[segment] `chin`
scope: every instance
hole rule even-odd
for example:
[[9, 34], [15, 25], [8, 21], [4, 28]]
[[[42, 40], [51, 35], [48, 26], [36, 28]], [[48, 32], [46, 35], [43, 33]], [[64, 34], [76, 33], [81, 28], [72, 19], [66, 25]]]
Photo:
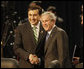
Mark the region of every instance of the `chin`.
[[32, 23], [32, 25], [35, 25], [35, 23]]
[[45, 31], [48, 31], [48, 29], [45, 29]]
[[32, 25], [36, 25], [36, 23], [31, 23]]

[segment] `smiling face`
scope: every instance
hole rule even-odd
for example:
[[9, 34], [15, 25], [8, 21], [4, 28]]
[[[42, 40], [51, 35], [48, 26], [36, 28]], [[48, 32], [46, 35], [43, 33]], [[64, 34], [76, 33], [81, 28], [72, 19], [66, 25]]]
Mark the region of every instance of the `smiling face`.
[[50, 16], [48, 15], [43, 15], [41, 18], [41, 20], [43, 27], [45, 30], [46, 31], [50, 31], [55, 23], [54, 20], [50, 19]]
[[40, 17], [38, 9], [34, 9], [36, 10], [29, 10], [28, 13], [28, 18], [29, 22], [33, 25], [37, 25], [40, 19]]

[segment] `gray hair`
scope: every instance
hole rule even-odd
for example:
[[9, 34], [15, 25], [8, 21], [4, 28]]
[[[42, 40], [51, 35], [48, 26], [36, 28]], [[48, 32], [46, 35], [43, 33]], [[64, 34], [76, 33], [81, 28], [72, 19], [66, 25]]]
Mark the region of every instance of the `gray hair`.
[[45, 15], [49, 15], [49, 16], [51, 20], [55, 20], [56, 22], [56, 18], [57, 18], [55, 14], [51, 12], [47, 12], [49, 11], [42, 13], [41, 17]]

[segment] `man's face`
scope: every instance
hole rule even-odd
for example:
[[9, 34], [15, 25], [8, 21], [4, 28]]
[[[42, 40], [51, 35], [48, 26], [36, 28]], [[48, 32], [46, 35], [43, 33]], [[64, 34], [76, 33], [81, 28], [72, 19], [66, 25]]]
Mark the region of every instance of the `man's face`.
[[36, 10], [29, 10], [28, 13], [28, 18], [29, 22], [33, 25], [37, 25], [40, 18], [39, 12], [37, 8]]
[[43, 27], [45, 30], [46, 31], [50, 31], [52, 28], [54, 24], [54, 21], [52, 20], [50, 20], [49, 15], [43, 15], [41, 18], [41, 20]]

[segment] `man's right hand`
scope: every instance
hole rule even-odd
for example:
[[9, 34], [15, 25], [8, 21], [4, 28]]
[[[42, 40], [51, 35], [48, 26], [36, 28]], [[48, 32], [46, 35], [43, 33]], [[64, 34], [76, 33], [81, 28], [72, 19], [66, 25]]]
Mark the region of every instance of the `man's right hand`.
[[79, 63], [79, 59], [81, 58], [77, 57], [73, 57], [73, 61], [72, 62], [74, 65]]
[[29, 55], [29, 60], [31, 64], [38, 64], [40, 62], [38, 57], [36, 55], [32, 54]]

